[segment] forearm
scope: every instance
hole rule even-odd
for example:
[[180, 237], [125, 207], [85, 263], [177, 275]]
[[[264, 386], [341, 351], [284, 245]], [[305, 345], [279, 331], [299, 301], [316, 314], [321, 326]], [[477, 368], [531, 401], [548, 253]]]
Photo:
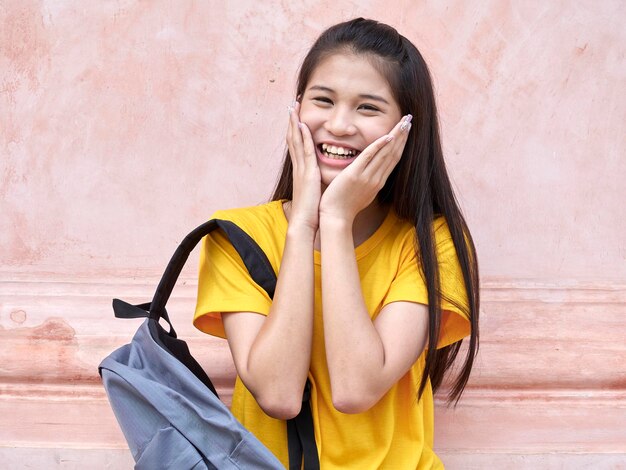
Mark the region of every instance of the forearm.
[[310, 365], [314, 301], [314, 274], [313, 257], [315, 232], [310, 229], [300, 226], [289, 226], [275, 293], [271, 309], [251, 347], [246, 366], [247, 384], [263, 407], [263, 402], [286, 403], [295, 399], [299, 404]]
[[342, 220], [321, 218], [320, 223], [320, 230], [322, 254], [322, 290], [325, 345], [334, 403], [339, 410], [348, 401], [356, 394], [380, 397], [377, 385], [384, 373], [385, 358], [383, 343], [370, 317], [364, 302], [357, 265], [355, 257], [351, 223]]

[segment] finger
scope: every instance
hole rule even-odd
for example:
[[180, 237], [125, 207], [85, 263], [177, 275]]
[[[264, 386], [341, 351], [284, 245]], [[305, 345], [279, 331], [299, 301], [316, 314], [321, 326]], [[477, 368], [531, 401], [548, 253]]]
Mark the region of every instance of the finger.
[[302, 134], [300, 128], [299, 109], [298, 102], [292, 109], [290, 114], [292, 131], [292, 141], [297, 150], [301, 152], [303, 144]]
[[[385, 168], [389, 166], [395, 167], [401, 156], [404, 147], [406, 143], [411, 126], [412, 115], [408, 114], [401, 119], [388, 134], [388, 135], [393, 137], [391, 143], [383, 148], [378, 154], [372, 156], [371, 160], [374, 160], [367, 167], [374, 172], [380, 168]], [[377, 165], [372, 166], [373, 162]]]
[[384, 174], [388, 175], [399, 162], [402, 156], [407, 140], [407, 134], [405, 129], [398, 136], [393, 139], [391, 143], [380, 152], [366, 169], [366, 172], [370, 175], [377, 175]]
[[291, 153], [291, 141], [292, 131], [291, 118], [292, 108], [293, 107], [289, 106], [287, 107], [289, 115], [287, 130], [286, 141], [286, 142], [289, 148], [289, 149]]
[[390, 144], [383, 148], [375, 155], [370, 163], [363, 171], [363, 176], [372, 181], [378, 181], [382, 187], [385, 183], [388, 177], [401, 159], [411, 126], [410, 119], [406, 120], [404, 119], [389, 133], [394, 137]]
[[305, 123], [300, 122], [299, 127], [301, 134], [303, 142], [303, 149], [305, 160], [309, 163], [316, 163], [316, 158], [315, 145], [313, 140], [312, 135], [308, 127]]
[[394, 142], [394, 147], [392, 151], [393, 158], [385, 160], [390, 168], [388, 169], [389, 173], [392, 171], [399, 162], [403, 154], [406, 144], [408, 140], [409, 134], [412, 127], [412, 116], [409, 114], [403, 123], [401, 124], [398, 138]]
[[[365, 167], [369, 166], [373, 159], [378, 160], [377, 152], [384, 148], [387, 151], [393, 151], [393, 149], [397, 147], [398, 138], [401, 140], [405, 133], [404, 131], [409, 124], [413, 116], [409, 115], [403, 116], [401, 120], [396, 124], [390, 132], [386, 135], [387, 141], [394, 141], [389, 145], [385, 145], [381, 146], [375, 144], [379, 141], [375, 141], [366, 148], [367, 156], [362, 160], [365, 160]], [[370, 147], [377, 150], [376, 152], [370, 154]], [[398, 142], [401, 146], [405, 144], [402, 142]]]
[[392, 170], [401, 159], [405, 147], [408, 140], [409, 133], [412, 125], [410, 121], [404, 121], [401, 125], [398, 134], [394, 139], [391, 146], [387, 149], [390, 154], [382, 160], [383, 166], [384, 167], [390, 166]]
[[388, 134], [392, 135], [396, 138], [399, 137], [407, 133], [410, 128], [413, 116], [411, 114], [407, 114], [401, 118], [401, 119], [393, 128]]
[[298, 162], [302, 160], [302, 136], [299, 127], [299, 112], [298, 114], [299, 107], [297, 101], [295, 106], [288, 106], [289, 114], [289, 124], [287, 142], [293, 166], [298, 166]]
[[413, 116], [410, 114], [408, 114], [401, 120], [400, 131], [407, 132], [411, 129], [410, 128]]
[[353, 171], [362, 171], [370, 165], [378, 153], [394, 139], [394, 135], [387, 134], [380, 137], [373, 142], [369, 144], [366, 148], [355, 160], [347, 169], [353, 168]]
[[389, 176], [397, 166], [401, 160], [402, 155], [404, 147], [402, 146], [396, 149], [391, 153], [383, 159], [383, 163], [376, 168], [369, 177], [375, 180], [385, 182]]

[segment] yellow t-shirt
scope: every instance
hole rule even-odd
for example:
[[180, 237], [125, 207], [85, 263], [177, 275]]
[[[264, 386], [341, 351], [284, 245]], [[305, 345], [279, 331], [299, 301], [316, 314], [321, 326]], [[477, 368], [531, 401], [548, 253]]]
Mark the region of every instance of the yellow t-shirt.
[[[323, 337], [321, 286], [321, 255], [317, 250], [314, 254], [315, 272], [315, 306], [311, 364], [309, 374], [311, 385], [311, 405], [321, 469], [440, 469], [444, 466], [433, 451], [433, 397], [430, 382], [418, 402], [417, 393], [425, 361], [424, 352], [405, 375], [368, 411], [357, 414], [343, 414], [333, 408]], [[415, 228], [391, 211], [375, 233], [355, 250], [365, 304], [373, 320], [386, 304], [396, 301], [408, 301], [427, 304], [427, 291], [418, 269], [414, 245]], [[248, 311], [269, 315], [271, 301], [263, 289], [252, 281], [240, 257], [221, 231], [214, 231], [202, 241], [198, 293], [194, 324], [201, 331], [225, 338], [220, 312]], [[287, 221], [280, 200], [259, 206], [216, 212], [213, 217], [233, 221], [256, 241], [266, 254], [275, 272], [279, 271], [286, 237]], [[288, 467], [287, 435], [285, 422], [267, 416], [238, 377], [235, 386], [232, 404], [232, 413]], [[467, 297], [459, 264], [447, 225], [441, 217], [434, 222], [442, 292], [461, 306], [467, 306]], [[470, 325], [466, 314], [450, 303], [442, 299], [443, 316], [438, 348], [456, 342], [470, 333]]]

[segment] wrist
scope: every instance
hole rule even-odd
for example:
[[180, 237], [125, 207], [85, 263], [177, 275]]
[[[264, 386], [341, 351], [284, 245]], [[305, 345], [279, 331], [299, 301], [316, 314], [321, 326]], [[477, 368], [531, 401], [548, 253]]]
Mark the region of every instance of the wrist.
[[323, 221], [328, 224], [338, 225], [343, 223], [348, 224], [351, 228], [357, 214], [351, 214], [351, 208], [341, 204], [332, 204], [328, 201], [325, 201], [323, 197], [319, 209], [319, 215], [320, 227]]
[[288, 222], [287, 235], [287, 239], [295, 239], [299, 240], [303, 242], [308, 242], [312, 243], [314, 242], [317, 230], [317, 227], [314, 227], [309, 224], [295, 220]]
[[327, 213], [320, 213], [320, 231], [324, 232], [333, 231], [347, 231], [352, 232], [353, 218], [347, 217], [339, 214]]

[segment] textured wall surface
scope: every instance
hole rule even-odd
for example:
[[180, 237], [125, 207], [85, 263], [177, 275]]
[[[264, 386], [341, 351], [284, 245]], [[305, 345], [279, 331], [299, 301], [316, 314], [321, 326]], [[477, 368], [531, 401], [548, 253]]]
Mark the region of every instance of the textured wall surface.
[[[438, 407], [436, 446], [448, 468], [626, 468], [626, 144], [626, 29], [626, 4], [620, 0], [528, 2], [480, 1], [398, 2], [357, 1], [119, 1], [0, 0], [0, 457], [13, 468], [126, 468], [132, 463], [101, 387], [95, 367], [106, 354], [129, 339], [138, 322], [112, 319], [110, 298], [147, 302], [168, 259], [182, 237], [217, 209], [264, 202], [269, 197], [282, 156], [288, 103], [292, 100], [297, 67], [315, 37], [328, 25], [357, 16], [371, 17], [392, 24], [420, 48], [435, 78], [447, 162], [478, 248], [483, 280], [482, 346], [476, 371], [464, 399], [454, 411]], [[192, 257], [170, 304], [177, 327], [228, 398], [234, 371], [226, 344], [193, 331], [190, 321], [195, 298], [196, 259]]]

